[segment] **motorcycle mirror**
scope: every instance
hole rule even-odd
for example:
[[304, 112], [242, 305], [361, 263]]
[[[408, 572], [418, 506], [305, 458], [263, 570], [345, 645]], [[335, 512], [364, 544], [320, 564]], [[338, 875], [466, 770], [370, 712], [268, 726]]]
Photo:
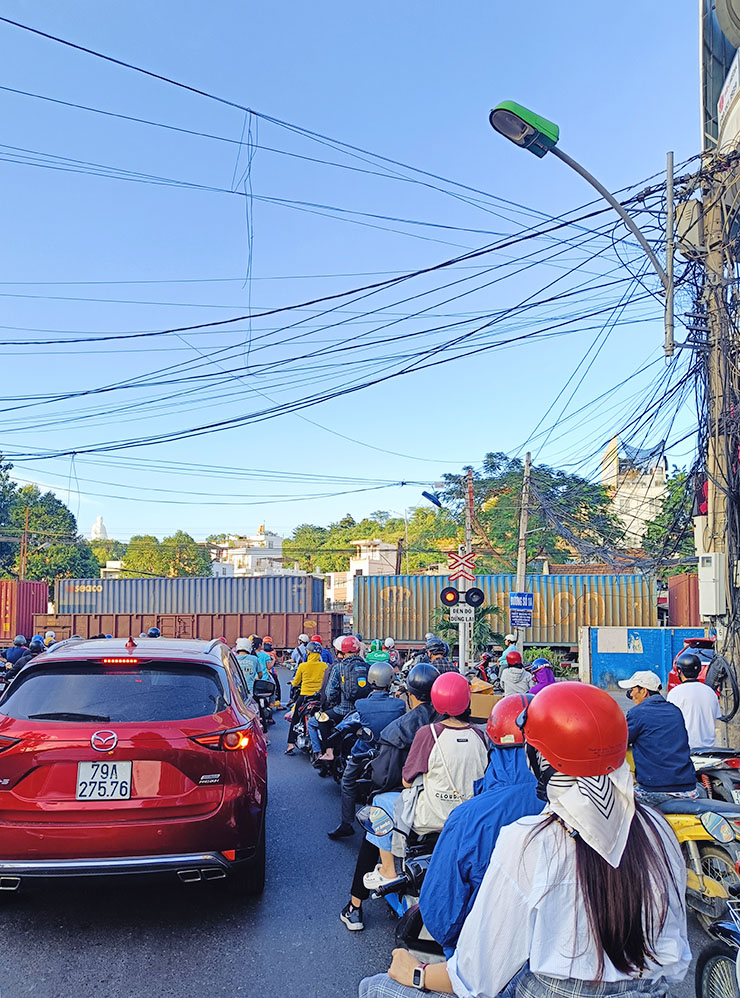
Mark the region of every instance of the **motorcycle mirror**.
[[723, 843], [728, 843], [735, 840], [735, 834], [732, 827], [726, 819], [716, 812], [709, 811], [701, 814], [700, 819], [702, 825], [709, 834], [716, 840]]
[[362, 732], [363, 736], [366, 741], [374, 741], [375, 736], [374, 735], [373, 730], [367, 727], [363, 727]]
[[375, 805], [366, 805], [357, 812], [356, 817], [358, 822], [364, 829], [372, 834], [379, 836], [383, 836], [393, 831], [394, 825], [392, 816], [387, 813], [383, 808]]

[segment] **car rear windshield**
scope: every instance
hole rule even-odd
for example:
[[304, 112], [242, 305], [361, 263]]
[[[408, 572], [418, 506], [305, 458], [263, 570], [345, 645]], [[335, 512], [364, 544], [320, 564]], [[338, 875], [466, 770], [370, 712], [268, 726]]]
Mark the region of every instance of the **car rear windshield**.
[[0, 713], [15, 719], [53, 721], [74, 721], [149, 722], [182, 720], [213, 715], [225, 709], [227, 702], [221, 678], [215, 670], [205, 665], [184, 666], [180, 663], [158, 662], [129, 666], [106, 666], [80, 662], [47, 668], [29, 669], [18, 676], [0, 701]]

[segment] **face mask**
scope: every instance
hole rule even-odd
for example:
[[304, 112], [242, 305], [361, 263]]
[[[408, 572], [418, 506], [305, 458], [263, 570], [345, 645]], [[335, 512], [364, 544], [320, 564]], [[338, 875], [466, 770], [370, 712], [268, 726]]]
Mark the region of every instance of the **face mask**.
[[540, 801], [548, 802], [547, 789], [547, 784], [552, 776], [556, 771], [542, 756], [533, 746], [526, 744], [526, 759], [528, 767], [535, 777], [537, 781], [536, 795]]

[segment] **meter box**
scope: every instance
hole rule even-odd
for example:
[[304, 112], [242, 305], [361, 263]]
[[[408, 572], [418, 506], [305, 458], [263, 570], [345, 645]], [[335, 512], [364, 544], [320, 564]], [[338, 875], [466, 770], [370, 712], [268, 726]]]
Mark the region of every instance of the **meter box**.
[[724, 552], [714, 552], [699, 555], [698, 569], [699, 603], [700, 617], [710, 617], [723, 616], [727, 610], [726, 587], [726, 556]]

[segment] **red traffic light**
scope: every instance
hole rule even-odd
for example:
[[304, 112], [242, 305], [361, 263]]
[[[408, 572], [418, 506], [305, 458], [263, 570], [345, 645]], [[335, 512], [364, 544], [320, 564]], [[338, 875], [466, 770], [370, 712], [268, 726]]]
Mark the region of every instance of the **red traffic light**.
[[443, 606], [452, 606], [458, 604], [460, 597], [460, 593], [456, 588], [449, 586], [442, 589], [440, 593], [440, 601]]

